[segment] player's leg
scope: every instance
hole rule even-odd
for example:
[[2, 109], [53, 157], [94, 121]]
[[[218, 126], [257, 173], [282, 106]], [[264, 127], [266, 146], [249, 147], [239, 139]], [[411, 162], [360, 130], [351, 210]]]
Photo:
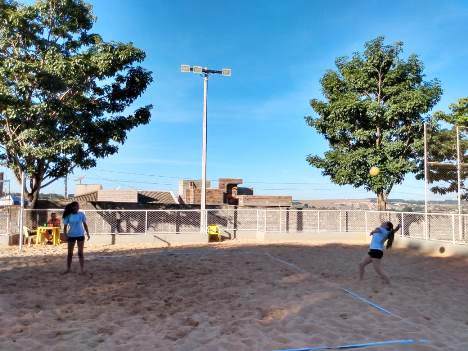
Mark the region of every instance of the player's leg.
[[70, 272], [72, 260], [75, 243], [75, 240], [71, 239], [73, 238], [68, 238], [68, 245], [67, 264], [67, 270], [63, 273], [68, 273]]
[[77, 241], [78, 249], [78, 253], [80, 268], [80, 273], [83, 274], [84, 272], [84, 252], [83, 254], [84, 246], [84, 237], [83, 240], [79, 240]]
[[362, 280], [363, 280], [364, 275], [365, 267], [372, 262], [372, 259], [368, 256], [367, 256], [360, 262], [359, 267], [359, 279]]
[[384, 272], [381, 265], [381, 259], [372, 259], [372, 261], [374, 269], [378, 275], [382, 278], [385, 283], [390, 284], [390, 280], [386, 274]]

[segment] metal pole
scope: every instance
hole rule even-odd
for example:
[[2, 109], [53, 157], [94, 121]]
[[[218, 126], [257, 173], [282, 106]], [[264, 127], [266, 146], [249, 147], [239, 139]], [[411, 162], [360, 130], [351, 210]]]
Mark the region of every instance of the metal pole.
[[25, 178], [25, 174], [24, 170], [21, 174], [21, 189], [20, 204], [20, 208], [19, 229], [19, 250], [21, 253], [23, 246], [23, 224], [24, 204], [24, 192]]
[[320, 232], [320, 211], [317, 211], [317, 232]]
[[364, 212], [365, 222], [364, 220], [365, 224], [365, 232], [367, 235], [368, 231], [368, 219], [367, 212]]
[[208, 74], [204, 74], [203, 78], [204, 86], [203, 111], [203, 126], [202, 149], [202, 179], [201, 202], [201, 232], [206, 232], [206, 172], [207, 150], [207, 105], [208, 83]]
[[427, 196], [428, 192], [428, 161], [427, 140], [427, 123], [424, 123], [424, 172], [425, 192], [424, 196], [425, 200], [425, 212], [427, 215], [428, 211], [428, 200]]
[[[147, 235], [148, 225], [148, 212], [146, 209], [145, 214], [145, 235]], [[177, 217], [176, 215], [176, 219], [177, 221]], [[177, 228], [177, 225], [176, 226]]]
[[457, 181], [458, 185], [457, 190], [458, 212], [458, 231], [460, 239], [462, 236], [462, 213], [461, 192], [462, 191], [461, 184], [462, 180], [461, 175], [461, 157], [460, 136], [460, 132], [458, 124], [456, 127], [456, 134], [457, 156]]
[[455, 216], [456, 215], [452, 214], [452, 242], [454, 243], [456, 242], [455, 235]]
[[424, 190], [425, 206], [425, 238], [427, 239], [429, 238], [428, 227], [428, 178], [429, 174], [428, 169], [428, 155], [427, 134], [427, 123], [424, 123], [424, 178], [425, 186]]
[[457, 192], [458, 208], [458, 212], [459, 216], [462, 212], [461, 203], [461, 156], [460, 143], [459, 126], [456, 126], [456, 131], [457, 159], [457, 179], [458, 187]]
[[405, 215], [403, 212], [401, 215], [401, 222], [400, 237], [403, 237], [405, 232], [403, 231], [405, 230], [404, 223], [405, 225], [404, 221], [404, 217]]
[[342, 230], [342, 212], [340, 209], [339, 214], [339, 231], [341, 234]]
[[67, 189], [68, 183], [68, 175], [65, 175], [64, 184], [64, 196], [67, 201], [68, 198], [68, 187]]

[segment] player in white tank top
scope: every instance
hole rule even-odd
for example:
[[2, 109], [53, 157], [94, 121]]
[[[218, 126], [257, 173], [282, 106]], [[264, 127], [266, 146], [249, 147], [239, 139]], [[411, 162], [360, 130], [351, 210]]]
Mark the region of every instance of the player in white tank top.
[[359, 277], [362, 281], [364, 277], [365, 267], [372, 262], [375, 272], [382, 278], [385, 283], [389, 284], [390, 282], [389, 278], [383, 271], [381, 267], [381, 260], [383, 256], [385, 242], [387, 242], [386, 248], [389, 249], [392, 245], [394, 238], [394, 233], [399, 230], [400, 224], [397, 225], [397, 227], [393, 228], [393, 224], [390, 222], [384, 222], [381, 226], [372, 231], [370, 234], [372, 237], [371, 242], [369, 248], [368, 254], [362, 261], [359, 265]]

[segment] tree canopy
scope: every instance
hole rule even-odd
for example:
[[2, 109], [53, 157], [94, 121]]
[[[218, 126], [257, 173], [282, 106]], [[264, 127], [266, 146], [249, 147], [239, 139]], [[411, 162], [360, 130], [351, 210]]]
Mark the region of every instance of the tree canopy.
[[27, 172], [29, 180], [25, 189], [30, 202], [34, 207], [40, 189], [71, 172], [76, 167], [87, 169], [96, 166], [96, 160], [116, 153], [126, 139], [128, 131], [135, 127], [149, 122], [151, 105], [141, 107], [129, 112], [128, 107], [142, 94], [152, 81], [151, 73], [139, 65], [145, 58], [145, 53], [131, 43], [107, 42], [98, 34], [91, 32], [95, 19], [91, 6], [80, 0], [40, 0], [31, 5], [24, 5], [10, 0], [0, 0], [0, 162], [10, 168], [19, 180], [23, 170]]
[[[365, 43], [364, 53], [355, 53], [351, 58], [339, 57], [336, 61], [336, 70], [328, 70], [320, 80], [325, 100], [312, 99], [310, 103], [317, 117], [306, 116], [306, 123], [325, 137], [331, 148], [322, 155], [309, 155], [306, 160], [312, 165], [322, 170], [322, 174], [330, 177], [333, 182], [340, 185], [350, 184], [356, 187], [362, 187], [377, 194], [378, 209], [386, 209], [386, 200], [394, 185], [401, 183], [407, 173], [417, 171], [417, 161], [420, 157], [423, 145], [423, 127], [425, 116], [439, 100], [443, 91], [438, 80], [424, 81], [423, 64], [416, 55], [410, 55], [406, 60], [401, 57], [403, 45], [400, 41], [391, 45], [385, 45], [383, 36]], [[378, 166], [381, 172], [376, 176], [370, 176], [369, 171], [372, 166]]]

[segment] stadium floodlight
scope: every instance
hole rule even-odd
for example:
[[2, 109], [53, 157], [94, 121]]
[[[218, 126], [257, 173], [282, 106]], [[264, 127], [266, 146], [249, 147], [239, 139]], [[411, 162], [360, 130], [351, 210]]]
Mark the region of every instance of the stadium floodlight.
[[212, 70], [201, 66], [197, 66], [181, 65], [181, 72], [185, 73], [187, 72], [191, 72], [203, 75], [204, 86], [203, 109], [203, 126], [202, 149], [202, 183], [200, 207], [201, 208], [200, 231], [206, 234], [207, 227], [206, 204], [206, 171], [207, 149], [207, 102], [208, 82], [208, 78], [210, 74], [220, 74], [227, 77], [231, 76], [231, 69], [225, 68], [221, 70]]
[[188, 65], [182, 64], [181, 67], [181, 72], [186, 73], [187, 73], [191, 72], [191, 68], [190, 65]]
[[192, 71], [193, 69], [193, 73], [199, 73], [199, 74], [203, 73], [203, 67], [199, 66], [193, 66]]

